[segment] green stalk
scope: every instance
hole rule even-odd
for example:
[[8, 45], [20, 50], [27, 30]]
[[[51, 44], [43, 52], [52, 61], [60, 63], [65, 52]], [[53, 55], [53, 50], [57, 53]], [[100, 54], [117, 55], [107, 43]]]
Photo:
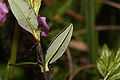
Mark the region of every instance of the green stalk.
[[13, 38], [11, 50], [11, 54], [10, 58], [8, 62], [7, 68], [7, 72], [6, 79], [4, 80], [14, 80], [15, 75], [14, 77], [15, 74], [14, 71], [15, 73], [14, 69], [15, 71], [16, 58], [17, 51], [18, 45], [18, 38], [19, 34], [17, 28], [15, 27]]
[[[98, 54], [97, 50], [98, 46], [98, 41], [97, 32], [95, 30], [95, 25], [96, 11], [96, 0], [80, 0], [82, 1], [81, 4], [81, 12], [85, 18], [85, 22], [84, 23], [86, 30], [86, 38], [89, 48], [90, 58], [92, 63], [95, 64], [96, 64], [97, 52]], [[92, 72], [96, 74], [96, 71], [94, 71]], [[92, 80], [94, 80], [93, 78]]]
[[98, 44], [97, 40], [98, 42], [97, 33], [95, 30], [95, 22], [96, 10], [95, 6], [96, 8], [95, 2], [96, 4], [96, 0], [82, 0], [81, 4], [82, 2], [82, 12], [85, 18], [85, 22], [83, 23], [85, 23], [86, 33], [87, 38], [87, 42], [89, 46], [91, 58], [92, 63], [96, 63], [96, 59], [97, 53], [96, 55], [97, 51]]

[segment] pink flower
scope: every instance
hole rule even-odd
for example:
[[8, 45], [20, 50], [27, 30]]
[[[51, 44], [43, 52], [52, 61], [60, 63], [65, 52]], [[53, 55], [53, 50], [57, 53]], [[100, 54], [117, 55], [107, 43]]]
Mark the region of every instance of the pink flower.
[[41, 34], [43, 37], [47, 37], [48, 35], [49, 30], [50, 28], [47, 23], [46, 21], [46, 17], [44, 17], [38, 16], [38, 22], [42, 32], [41, 33]]
[[1, 2], [0, 3], [0, 23], [4, 23], [7, 17], [8, 9], [5, 3]]

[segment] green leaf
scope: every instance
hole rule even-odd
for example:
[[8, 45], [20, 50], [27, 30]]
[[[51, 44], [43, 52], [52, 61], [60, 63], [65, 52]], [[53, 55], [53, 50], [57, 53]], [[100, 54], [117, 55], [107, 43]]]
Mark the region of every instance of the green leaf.
[[118, 74], [114, 74], [112, 77], [111, 76], [109, 80], [116, 80], [120, 79], [120, 72], [116, 73]]
[[32, 34], [33, 34], [34, 37], [35, 35], [36, 30], [38, 30], [38, 25], [37, 18], [32, 8], [29, 4], [27, 4], [29, 3], [24, 0], [8, 0], [10, 7], [12, 11], [18, 22], [21, 27]]
[[31, 5], [34, 10], [36, 14], [37, 15], [38, 15], [41, 4], [41, 1], [43, 0], [27, 0], [30, 5]]
[[113, 80], [120, 79], [119, 74], [120, 76], [120, 48], [117, 52], [109, 50], [105, 45], [102, 50], [102, 53], [100, 57], [97, 62], [97, 67], [100, 73], [104, 78], [104, 80]]
[[70, 41], [72, 34], [73, 30], [73, 26], [71, 23], [70, 26], [63, 32], [54, 40], [50, 46], [47, 51], [47, 53], [45, 57], [45, 63], [47, 66], [50, 62], [50, 64], [54, 62], [62, 56], [66, 49]]
[[[73, 27], [71, 27], [71, 29], [67, 36], [66, 37], [64, 41], [61, 45], [52, 59], [51, 58], [50, 64], [54, 62], [61, 57], [67, 48], [71, 39], [72, 34], [73, 30]], [[71, 24], [71, 26], [72, 26], [72, 25]]]
[[103, 76], [105, 76], [107, 74], [107, 70], [105, 69], [108, 69], [109, 65], [109, 61], [111, 54], [111, 53], [108, 48], [107, 46], [104, 46], [101, 53], [102, 53], [100, 58], [98, 62], [97, 61], [98, 69]]

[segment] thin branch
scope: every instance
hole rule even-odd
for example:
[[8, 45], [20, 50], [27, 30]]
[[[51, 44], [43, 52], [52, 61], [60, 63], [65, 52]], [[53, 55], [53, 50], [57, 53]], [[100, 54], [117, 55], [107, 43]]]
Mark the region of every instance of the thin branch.
[[69, 47], [77, 49], [83, 51], [89, 51], [89, 50], [88, 46], [85, 42], [76, 40], [72, 40], [69, 45]]
[[[96, 31], [120, 31], [120, 26], [108, 25], [98, 25], [100, 26], [96, 26]], [[82, 29], [75, 31], [78, 32], [81, 34], [85, 34], [86, 32], [86, 30], [85, 29]]]
[[74, 80], [74, 78], [80, 71], [91, 68], [95, 68], [96, 66], [93, 64], [88, 64], [90, 65], [86, 65], [79, 68], [75, 70], [74, 71], [72, 75], [70, 76], [71, 78], [69, 79]]
[[84, 17], [80, 15], [74, 11], [72, 10], [68, 10], [66, 13], [67, 15], [75, 19], [75, 20], [82, 21], [84, 20]]
[[10, 66], [10, 64], [15, 65], [16, 63], [16, 57], [18, 49], [18, 44], [19, 36], [19, 32], [17, 28], [17, 24], [15, 22], [15, 25], [13, 37], [12, 43], [11, 50], [10, 58], [8, 62], [7, 69], [6, 80], [12, 79], [10, 80], [14, 79], [15, 75], [15, 73], [14, 66]]
[[97, 26], [96, 29], [96, 31], [112, 31], [113, 30], [120, 31], [120, 26], [108, 25], [100, 25], [102, 26]]
[[27, 65], [38, 65], [38, 63], [36, 62], [23, 62], [15, 64], [15, 66]]
[[113, 7], [116, 8], [120, 9], [120, 4], [109, 0], [103, 0], [103, 3]]
[[66, 53], [68, 61], [69, 71], [69, 79], [67, 80], [72, 80], [70, 76], [72, 76], [73, 68], [72, 57], [69, 49], [67, 49]]
[[44, 72], [43, 71], [44, 80], [49, 80], [49, 79], [46, 72], [45, 71], [45, 70], [44, 57], [42, 48], [40, 42], [36, 48], [37, 50], [37, 56], [38, 64], [40, 61], [40, 65], [42, 61], [42, 64]]

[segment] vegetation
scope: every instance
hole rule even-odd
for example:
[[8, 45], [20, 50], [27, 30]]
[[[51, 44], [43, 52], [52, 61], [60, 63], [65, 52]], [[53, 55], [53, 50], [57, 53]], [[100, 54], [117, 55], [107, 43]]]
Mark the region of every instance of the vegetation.
[[0, 0], [0, 46], [1, 44], [0, 51], [0, 80], [120, 80], [120, 70], [120, 35], [119, 37], [120, 29], [119, 23], [120, 17], [120, 0]]

